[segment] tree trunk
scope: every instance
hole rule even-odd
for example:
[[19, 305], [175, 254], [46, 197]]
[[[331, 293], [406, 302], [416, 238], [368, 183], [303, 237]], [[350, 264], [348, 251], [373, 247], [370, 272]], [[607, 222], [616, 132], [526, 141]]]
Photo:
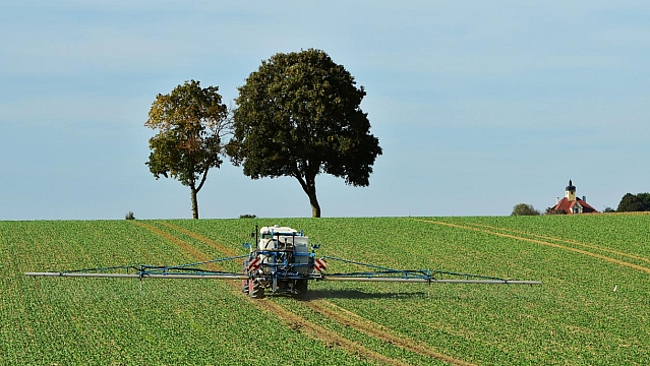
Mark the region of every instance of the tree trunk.
[[305, 191], [309, 198], [310, 203], [312, 210], [312, 218], [321, 218], [321, 211], [316, 194], [315, 177], [313, 178], [307, 178], [307, 182], [303, 187]]
[[312, 209], [312, 217], [315, 218], [320, 218], [321, 216], [321, 211], [316, 195], [315, 190], [312, 195], [308, 193], [308, 194], [310, 202]]
[[203, 175], [198, 187], [197, 188], [193, 179], [190, 184], [191, 192], [192, 211], [193, 215], [193, 219], [198, 219], [199, 217], [198, 210], [198, 206], [197, 195], [203, 186], [207, 178], [207, 174], [210, 167], [206, 167], [204, 170]]
[[193, 219], [197, 219], [199, 218], [198, 211], [198, 205], [197, 196], [198, 190], [193, 186], [191, 186], [191, 197], [192, 211]]
[[192, 198], [192, 218], [198, 221], [199, 215], [199, 202], [196, 198], [196, 196], [203, 187], [203, 183], [204, 183], [208, 176], [208, 169], [210, 168], [206, 168], [203, 172], [203, 178], [201, 178], [201, 182], [197, 188], [196, 183], [193, 179], [190, 183], [190, 195]]
[[312, 209], [312, 217], [317, 218], [321, 218], [321, 209], [317, 199], [316, 193], [315, 182], [315, 175], [310, 177], [309, 176], [304, 179], [299, 175], [293, 175], [299, 182], [304, 191], [308, 196]]

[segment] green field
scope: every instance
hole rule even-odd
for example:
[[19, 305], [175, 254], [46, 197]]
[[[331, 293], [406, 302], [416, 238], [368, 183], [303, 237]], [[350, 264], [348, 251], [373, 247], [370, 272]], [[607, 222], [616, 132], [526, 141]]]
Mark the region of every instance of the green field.
[[[599, 215], [581, 216], [298, 219], [124, 221], [60, 221], [0, 222], [0, 365], [178, 365], [268, 365], [461, 364], [494, 365], [649, 365], [650, 357], [650, 215]], [[517, 279], [542, 280], [543, 286], [532, 286], [311, 282], [309, 296], [304, 302], [282, 295], [254, 301], [239, 292], [234, 281], [53, 278], [26, 278], [23, 272], [64, 270], [132, 264], [181, 264], [247, 252], [241, 246], [255, 226], [275, 224], [303, 229], [312, 242], [323, 244], [318, 253], [403, 269], [435, 269]], [[227, 268], [238, 271], [240, 264], [234, 263]], [[337, 271], [333, 262], [327, 270]]]

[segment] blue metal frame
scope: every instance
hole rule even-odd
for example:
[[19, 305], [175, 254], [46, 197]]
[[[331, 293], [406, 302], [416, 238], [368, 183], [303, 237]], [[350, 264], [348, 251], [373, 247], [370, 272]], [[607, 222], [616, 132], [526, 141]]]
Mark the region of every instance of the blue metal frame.
[[[292, 251], [279, 249], [273, 250], [262, 250], [258, 248], [259, 239], [257, 235], [259, 234], [257, 225], [253, 235], [251, 235], [252, 243], [243, 243], [241, 246], [249, 248], [250, 252], [247, 263], [260, 256], [270, 257], [272, 263], [266, 262], [261, 263], [261, 266], [271, 271], [261, 271], [262, 273], [249, 274], [249, 280], [256, 280], [264, 282], [272, 293], [294, 292], [292, 281], [314, 279], [309, 269], [313, 269], [315, 255], [314, 250], [318, 246], [311, 245], [312, 253], [297, 252], [294, 246]], [[263, 238], [270, 238], [283, 236], [300, 237], [304, 237], [303, 229], [298, 232], [288, 231], [276, 231], [274, 227], [270, 227], [268, 234], [264, 234]], [[299, 257], [308, 257], [307, 263], [303, 263], [289, 262], [289, 252], [294, 258]], [[301, 273], [297, 269], [307, 267], [306, 273]], [[283, 282], [283, 286], [279, 285]]]
[[276, 263], [263, 263], [262, 266], [277, 268], [269, 274], [249, 274], [249, 279], [255, 279], [271, 281], [271, 292], [290, 292], [292, 289], [283, 289], [278, 287], [277, 280], [321, 280], [341, 278], [376, 279], [392, 279], [397, 278], [404, 279], [423, 280], [430, 283], [445, 278], [463, 278], [469, 280], [480, 280], [513, 281], [496, 277], [445, 271], [424, 269], [418, 270], [402, 270], [329, 256], [325, 256], [321, 258], [374, 269], [374, 271], [366, 271], [335, 273], [329, 273], [325, 275], [314, 275], [310, 273], [305, 274], [294, 271], [295, 267], [313, 267], [315, 254], [311, 253], [301, 256], [309, 256], [309, 263], [289, 263], [285, 256], [281, 262], [277, 262], [278, 255], [286, 252], [268, 251], [254, 251], [247, 255], [243, 255], [219, 258], [211, 260], [171, 266], [160, 266], [144, 264], [81, 269], [58, 272], [62, 274], [87, 273], [108, 274], [123, 271], [127, 273], [135, 272], [141, 279], [153, 275], [163, 276], [167, 275], [207, 276], [216, 274], [233, 275], [239, 275], [240, 273], [202, 269], [197, 266], [245, 258], [251, 259], [256, 258], [259, 254], [275, 256]]
[[365, 267], [376, 269], [375, 271], [365, 271], [341, 273], [328, 273], [323, 279], [329, 278], [334, 279], [338, 277], [353, 278], [374, 278], [378, 279], [387, 278], [394, 278], [424, 280], [429, 283], [446, 278], [463, 278], [467, 280], [510, 281], [502, 278], [463, 273], [424, 269], [416, 270], [401, 270], [355, 261], [329, 256], [323, 256], [322, 258]]
[[81, 269], [77, 270], [61, 271], [60, 274], [77, 273], [115, 273], [122, 270], [128, 273], [132, 271], [138, 274], [140, 278], [146, 277], [150, 275], [179, 275], [198, 276], [214, 274], [233, 274], [232, 272], [209, 270], [196, 267], [207, 264], [223, 262], [231, 260], [239, 259], [248, 257], [250, 255], [235, 256], [219, 258], [206, 261], [170, 266], [160, 266], [143, 264], [107, 267], [91, 268]]
[[305, 254], [296, 252], [294, 247], [292, 255], [295, 257], [309, 257], [308, 263], [290, 263], [288, 260], [287, 251], [278, 251], [256, 250], [251, 252], [249, 256], [249, 261], [261, 255], [269, 256], [273, 258], [273, 263], [262, 263], [261, 266], [271, 268], [271, 274], [265, 274], [249, 275], [250, 279], [256, 279], [270, 282], [269, 290], [273, 293], [288, 293], [292, 292], [292, 287], [283, 288], [279, 286], [278, 281], [308, 280], [315, 278], [309, 273], [301, 273], [295, 270], [298, 268], [305, 267], [309, 268], [313, 267], [315, 253], [309, 253]]
[[[463, 283], [542, 284], [538, 281], [526, 281], [508, 280], [495, 277], [427, 269], [413, 270], [400, 270], [372, 264], [329, 256], [325, 256], [321, 258], [355, 265], [368, 269], [363, 271], [342, 273], [318, 273], [314, 271], [315, 257], [315, 250], [321, 246], [310, 244], [311, 252], [297, 252], [294, 244], [292, 251], [279, 249], [271, 250], [260, 250], [258, 247], [257, 226], [254, 233], [250, 238], [256, 240], [251, 243], [243, 243], [242, 246], [249, 248], [250, 254], [220, 258], [204, 261], [172, 266], [134, 265], [92, 268], [59, 272], [34, 272], [25, 274], [32, 276], [44, 276], [107, 277], [138, 277], [142, 279], [148, 277], [157, 278], [169, 276], [169, 278], [201, 278], [257, 280], [262, 282], [270, 288], [271, 292], [293, 292], [293, 287], [296, 283], [290, 281], [304, 280], [376, 281], [423, 282], [429, 283], [434, 282]], [[247, 258], [244, 262], [244, 273], [208, 270], [198, 267], [210, 264], [239, 259]], [[273, 263], [260, 263], [263, 267], [270, 268], [270, 273], [248, 273], [248, 263], [261, 255], [271, 257]], [[271, 237], [278, 236], [304, 237], [303, 231], [297, 232], [275, 232], [271, 227], [270, 232]], [[289, 263], [289, 252], [295, 257], [308, 257], [307, 263]], [[309, 268], [305, 273], [298, 272], [297, 268]], [[119, 271], [126, 271], [127, 275], [116, 273]], [[131, 271], [135, 271], [135, 275], [130, 275]]]

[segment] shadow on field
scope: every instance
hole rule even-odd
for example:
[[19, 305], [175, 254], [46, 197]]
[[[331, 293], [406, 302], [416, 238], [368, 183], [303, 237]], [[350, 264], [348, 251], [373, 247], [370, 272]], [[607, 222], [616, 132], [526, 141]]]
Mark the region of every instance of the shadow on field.
[[386, 298], [395, 299], [404, 299], [421, 297], [426, 296], [426, 292], [413, 292], [403, 293], [399, 292], [383, 293], [371, 293], [354, 290], [309, 290], [307, 294], [298, 299], [301, 301], [307, 301], [323, 299], [382, 299]]

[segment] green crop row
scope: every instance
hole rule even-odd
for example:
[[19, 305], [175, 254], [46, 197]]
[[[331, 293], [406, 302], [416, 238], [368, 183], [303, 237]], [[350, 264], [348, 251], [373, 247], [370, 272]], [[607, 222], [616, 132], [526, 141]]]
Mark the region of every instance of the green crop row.
[[340, 364], [367, 364], [357, 357], [292, 329], [238, 293], [228, 283], [215, 281], [171, 280], [155, 281], [67, 278], [26, 278], [23, 271], [54, 271], [92, 267], [144, 263], [151, 264], [164, 263], [175, 264], [196, 261], [173, 243], [129, 222], [52, 222], [0, 223], [0, 252], [4, 263], [0, 270], [0, 324], [0, 365], [63, 365], [72, 364], [97, 365], [116, 364], [217, 365], [280, 364], [299, 355], [294, 363], [303, 365]]
[[[317, 298], [326, 300], [454, 357], [481, 364], [515, 365], [522, 364], [647, 364], [650, 360], [650, 353], [645, 345], [650, 343], [650, 287], [649, 274], [642, 268], [650, 268], [650, 263], [630, 260], [641, 269], [631, 268], [606, 259], [622, 260], [627, 258], [587, 247], [571, 245], [572, 240], [639, 256], [645, 253], [642, 249], [650, 222], [650, 216], [617, 216], [596, 215], [577, 219], [573, 217], [499, 218], [385, 218], [312, 220], [308, 219], [208, 221], [181, 221], [177, 223], [215, 239], [234, 226], [247, 233], [254, 224], [264, 225], [279, 224], [303, 228], [313, 241], [322, 243], [321, 254], [357, 260], [395, 268], [416, 269], [427, 268], [509, 278], [543, 280], [542, 287], [463, 285], [368, 284], [360, 283], [314, 283], [310, 289]], [[629, 246], [595, 239], [611, 235], [612, 225], [619, 228], [615, 235], [632, 238]], [[562, 245], [555, 247], [528, 240], [541, 236], [552, 236], [566, 241], [539, 241]], [[521, 231], [474, 230], [478, 224]], [[288, 303], [298, 311], [304, 304]], [[609, 218], [614, 219], [613, 224], [603, 224]], [[331, 262], [329, 269], [336, 272], [335, 264]], [[494, 235], [507, 232], [510, 237]], [[440, 221], [457, 226], [441, 225]]]
[[[434, 363], [421, 352], [406, 350], [318, 311], [308, 302], [281, 296], [254, 302], [241, 294], [227, 281], [187, 280], [131, 280], [51, 278], [26, 278], [23, 271], [49, 271], [129, 264], [175, 264], [195, 262], [198, 254], [211, 258], [248, 252], [241, 245], [256, 227], [278, 224], [304, 230], [312, 242], [321, 244], [320, 254], [404, 269], [433, 269], [519, 279], [543, 280], [542, 286], [311, 282], [309, 299], [348, 311], [402, 339], [456, 359], [477, 364], [510, 365], [531, 364], [639, 365], [650, 364], [650, 261], [649, 238], [650, 216], [591, 215], [579, 216], [426, 218], [365, 218], [127, 221], [0, 222], [0, 294], [0, 364], [255, 364], [355, 364], [378, 363], [334, 343], [330, 343], [268, 311], [264, 304], [275, 304], [386, 357], [412, 364]], [[351, 266], [329, 262], [329, 272], [351, 270]], [[240, 264], [235, 262], [226, 268], [236, 271]], [[189, 253], [179, 243], [192, 248]]]

